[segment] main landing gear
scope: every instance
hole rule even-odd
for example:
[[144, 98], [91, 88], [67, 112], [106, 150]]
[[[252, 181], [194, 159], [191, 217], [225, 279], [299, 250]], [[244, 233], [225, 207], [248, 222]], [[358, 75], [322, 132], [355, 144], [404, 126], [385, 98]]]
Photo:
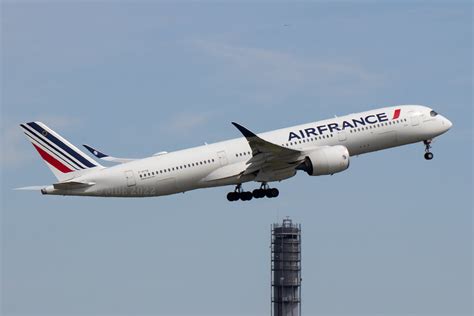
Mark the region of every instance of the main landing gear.
[[227, 197], [228, 201], [235, 201], [239, 200], [245, 201], [249, 201], [253, 198], [259, 199], [264, 197], [271, 198], [278, 197], [279, 193], [279, 190], [275, 188], [270, 188], [267, 183], [262, 183], [261, 187], [252, 191], [253, 192], [247, 191], [243, 191], [241, 184], [237, 185], [234, 192], [228, 192]]
[[430, 160], [433, 159], [434, 155], [433, 154], [430, 150], [431, 148], [431, 144], [432, 140], [424, 140], [423, 142], [425, 146], [425, 152], [424, 157], [426, 160]]

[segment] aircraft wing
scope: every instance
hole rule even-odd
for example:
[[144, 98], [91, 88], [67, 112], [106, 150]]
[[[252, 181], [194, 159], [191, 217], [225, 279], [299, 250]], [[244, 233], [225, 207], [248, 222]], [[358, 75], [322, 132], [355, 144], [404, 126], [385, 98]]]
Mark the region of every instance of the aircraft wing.
[[247, 166], [242, 175], [257, 173], [257, 182], [260, 178], [264, 178], [263, 174], [270, 175], [273, 173], [290, 172], [294, 171], [299, 164], [304, 160], [304, 155], [301, 151], [283, 147], [265, 140], [261, 138], [254, 133], [242, 126], [232, 121], [232, 123], [246, 138], [252, 150], [252, 158], [247, 162]]
[[83, 145], [84, 147], [96, 157], [103, 160], [118, 163], [124, 163], [136, 160], [138, 159], [128, 158], [121, 158], [113, 157], [102, 152], [88, 145], [84, 144]]

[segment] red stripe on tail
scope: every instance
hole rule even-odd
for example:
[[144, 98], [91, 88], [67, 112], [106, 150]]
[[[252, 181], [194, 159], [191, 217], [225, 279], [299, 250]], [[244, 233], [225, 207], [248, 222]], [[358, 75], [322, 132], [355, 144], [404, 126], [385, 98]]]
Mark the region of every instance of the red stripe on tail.
[[398, 119], [400, 115], [401, 109], [396, 109], [394, 113], [393, 120]]
[[39, 147], [34, 144], [33, 145], [39, 153], [43, 159], [60, 171], [64, 173], [67, 173], [73, 171], [70, 169], [59, 161], [43, 150]]

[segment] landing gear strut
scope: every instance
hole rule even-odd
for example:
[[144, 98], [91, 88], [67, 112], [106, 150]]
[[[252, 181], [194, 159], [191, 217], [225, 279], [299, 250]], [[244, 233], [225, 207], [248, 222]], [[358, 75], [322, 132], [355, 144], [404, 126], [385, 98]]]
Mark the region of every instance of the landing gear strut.
[[233, 192], [228, 192], [227, 197], [228, 201], [235, 201], [239, 200], [245, 201], [249, 201], [253, 198], [259, 199], [265, 197], [271, 198], [278, 197], [279, 193], [278, 189], [274, 188], [270, 188], [266, 182], [261, 184], [260, 189], [256, 189], [251, 192], [247, 191], [243, 191], [242, 184], [238, 184]]
[[433, 159], [434, 154], [430, 151], [431, 147], [431, 144], [432, 140], [425, 140], [423, 142], [425, 146], [425, 152], [424, 157], [426, 160], [430, 160]]

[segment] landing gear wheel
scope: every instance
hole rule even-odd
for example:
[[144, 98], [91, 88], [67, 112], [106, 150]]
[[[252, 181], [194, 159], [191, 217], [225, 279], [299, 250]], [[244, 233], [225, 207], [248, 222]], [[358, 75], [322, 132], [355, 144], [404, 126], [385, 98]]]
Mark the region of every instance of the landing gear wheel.
[[262, 198], [265, 196], [265, 191], [262, 189], [254, 189], [252, 193], [253, 197], [257, 199]]
[[229, 192], [227, 195], [227, 197], [228, 201], [232, 201], [231, 202], [239, 200], [240, 196], [241, 195], [237, 192]]
[[271, 190], [265, 190], [265, 196], [268, 198], [272, 198]]
[[429, 160], [433, 159], [434, 156], [433, 153], [429, 152], [427, 152], [424, 154], [424, 158], [427, 160]]
[[275, 188], [270, 188], [272, 189], [267, 189], [265, 193], [267, 198], [273, 198], [278, 197], [279, 193], [279, 190]]
[[233, 192], [229, 192], [227, 195], [227, 200], [232, 202], [238, 200], [245, 201], [249, 201], [254, 198], [259, 199], [265, 197], [274, 198], [279, 196], [279, 190], [275, 188], [270, 188], [266, 182], [263, 182], [258, 190], [257, 188], [251, 192], [242, 190], [242, 185], [238, 184]]
[[241, 192], [240, 197], [241, 200], [244, 201], [248, 201], [252, 200], [253, 196], [251, 192]]
[[242, 199], [242, 195], [244, 192], [242, 191], [241, 184], [238, 184], [235, 189], [234, 192], [229, 192], [227, 195], [227, 200], [231, 202], [236, 201], [240, 199]]
[[279, 196], [279, 190], [275, 188], [271, 188], [273, 189], [270, 189], [272, 199], [273, 198], [275, 198]]

